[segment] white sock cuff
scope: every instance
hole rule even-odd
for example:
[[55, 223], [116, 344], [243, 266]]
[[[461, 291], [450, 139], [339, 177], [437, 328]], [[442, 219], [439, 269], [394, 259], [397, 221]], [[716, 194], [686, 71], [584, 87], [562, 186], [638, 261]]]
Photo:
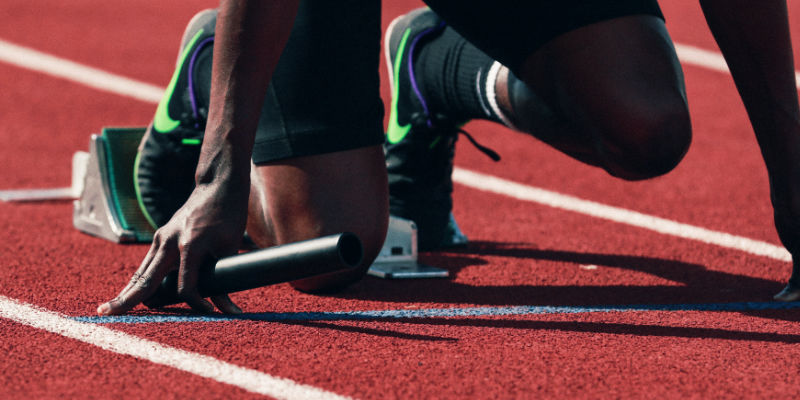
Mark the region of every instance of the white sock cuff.
[[499, 106], [496, 99], [496, 94], [495, 87], [498, 75], [502, 66], [499, 62], [495, 61], [490, 68], [487, 74], [485, 88], [485, 92], [490, 106], [492, 110], [506, 126], [514, 130], [518, 130]]

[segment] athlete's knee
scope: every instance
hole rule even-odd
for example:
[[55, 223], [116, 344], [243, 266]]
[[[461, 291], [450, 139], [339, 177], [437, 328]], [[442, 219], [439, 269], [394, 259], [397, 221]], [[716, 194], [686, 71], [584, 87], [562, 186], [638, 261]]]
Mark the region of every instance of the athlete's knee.
[[[257, 247], [266, 247], [334, 234], [341, 232], [351, 232], [360, 239], [362, 251], [362, 261], [357, 267], [344, 271], [290, 282], [296, 289], [307, 292], [335, 292], [361, 279], [377, 257], [383, 245], [387, 232], [389, 215], [387, 193], [378, 193], [361, 203], [342, 208], [319, 210], [313, 212], [303, 209], [292, 209], [288, 206], [275, 203], [270, 207], [265, 204], [263, 195], [255, 184], [252, 188], [248, 213], [247, 234]], [[253, 174], [253, 181], [260, 179], [259, 175]], [[268, 211], [281, 209], [285, 211], [272, 213]]]
[[674, 169], [684, 157], [690, 145], [692, 135], [689, 115], [684, 102], [675, 102], [667, 105], [661, 104], [657, 107], [639, 107], [620, 123], [613, 137], [620, 138], [614, 143], [608, 143], [604, 153], [608, 163], [606, 168], [611, 174], [627, 180], [643, 180], [663, 175]]

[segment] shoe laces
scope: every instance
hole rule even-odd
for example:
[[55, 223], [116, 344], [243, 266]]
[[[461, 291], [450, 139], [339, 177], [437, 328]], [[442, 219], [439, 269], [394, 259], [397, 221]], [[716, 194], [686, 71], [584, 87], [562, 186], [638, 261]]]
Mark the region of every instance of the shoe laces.
[[496, 162], [501, 160], [501, 156], [497, 152], [490, 148], [481, 144], [468, 132], [445, 116], [437, 113], [432, 116], [427, 115], [423, 113], [415, 113], [411, 118], [413, 125], [420, 127], [424, 126], [427, 131], [436, 133], [447, 132], [452, 132], [456, 135], [464, 135], [475, 148]]
[[496, 162], [500, 161], [501, 157], [497, 152], [492, 149], [478, 143], [469, 132], [466, 131], [461, 128], [457, 128], [457, 132], [464, 135], [473, 145], [477, 149], [483, 153]]

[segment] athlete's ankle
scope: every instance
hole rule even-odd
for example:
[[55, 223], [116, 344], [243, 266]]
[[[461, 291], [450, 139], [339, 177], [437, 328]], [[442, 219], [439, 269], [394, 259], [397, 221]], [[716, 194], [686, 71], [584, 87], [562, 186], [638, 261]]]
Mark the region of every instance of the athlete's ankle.
[[[415, 63], [416, 78], [421, 92], [428, 103], [432, 113], [442, 113], [455, 122], [462, 122], [472, 119], [486, 119], [498, 122], [503, 122], [496, 110], [495, 92], [493, 84], [500, 66], [487, 55], [468, 42], [451, 28], [447, 27], [444, 31], [429, 42], [421, 44]], [[487, 89], [487, 82], [493, 87]]]

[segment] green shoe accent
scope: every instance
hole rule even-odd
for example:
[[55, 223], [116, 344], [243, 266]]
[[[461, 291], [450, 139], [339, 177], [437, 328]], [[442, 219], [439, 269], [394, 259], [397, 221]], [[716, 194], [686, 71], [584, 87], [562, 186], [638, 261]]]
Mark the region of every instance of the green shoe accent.
[[[400, 65], [395, 65], [393, 81], [393, 91], [390, 118], [387, 131], [387, 139], [389, 143], [394, 144], [398, 143], [404, 139], [411, 129], [411, 124], [410, 122], [405, 125], [399, 125], [397, 116], [398, 112], [397, 108], [398, 104]], [[407, 29], [400, 42], [396, 57], [400, 57], [403, 53], [407, 40], [411, 33], [411, 29]]]
[[187, 145], [201, 145], [202, 141], [201, 139], [185, 138], [183, 139], [182, 140], [182, 144]]
[[157, 108], [154, 118], [154, 128], [158, 131], [164, 133], [170, 132], [179, 126], [180, 121], [172, 119], [169, 114], [168, 105], [172, 97], [180, 74], [183, 68], [184, 63], [191, 52], [195, 44], [205, 32], [201, 29], [192, 39], [185, 49], [179, 61], [178, 65], [164, 94]]

